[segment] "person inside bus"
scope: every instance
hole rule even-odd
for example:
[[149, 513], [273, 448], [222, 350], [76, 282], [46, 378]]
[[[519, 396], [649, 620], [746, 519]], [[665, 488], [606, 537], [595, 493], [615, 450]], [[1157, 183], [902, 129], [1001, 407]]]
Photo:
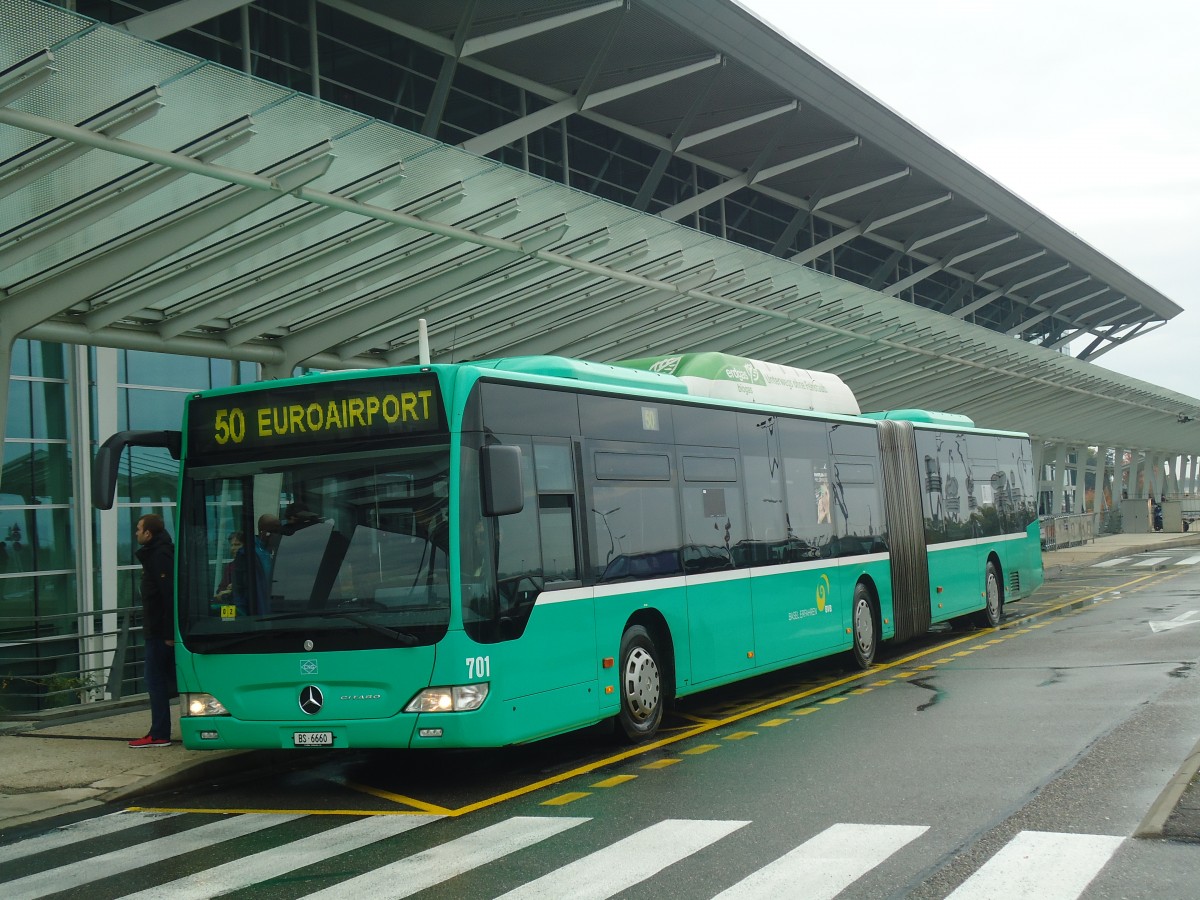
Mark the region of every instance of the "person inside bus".
[[258, 531], [255, 538], [254, 548], [255, 564], [255, 598], [248, 611], [261, 615], [269, 612], [274, 557], [281, 531], [281, 524], [278, 516], [268, 513], [260, 516], [258, 520]]
[[238, 530], [229, 535], [230, 557], [224, 568], [221, 580], [214, 595], [214, 601], [222, 605], [230, 603], [240, 606], [245, 602], [245, 592], [237, 588], [244, 588], [244, 578], [240, 576], [239, 567], [244, 556], [244, 533]]

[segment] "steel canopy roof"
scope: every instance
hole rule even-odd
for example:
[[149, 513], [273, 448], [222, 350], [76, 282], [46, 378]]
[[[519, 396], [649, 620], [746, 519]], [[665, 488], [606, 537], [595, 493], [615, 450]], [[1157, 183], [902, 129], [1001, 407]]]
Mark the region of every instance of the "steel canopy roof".
[[[506, 135], [482, 135], [453, 147], [50, 7], [15, 0], [4, 3], [5, 40], [0, 47], [0, 355], [17, 337], [258, 361], [270, 377], [303, 365], [326, 368], [375, 367], [416, 361], [416, 318], [429, 319], [434, 362], [528, 353], [610, 360], [682, 351], [715, 350], [839, 374], [867, 410], [917, 406], [963, 413], [988, 426], [1027, 431], [1046, 439], [1189, 453], [1194, 443], [1182, 423], [1200, 417], [1200, 402], [897, 298], [904, 286], [873, 290], [678, 224], [688, 210], [640, 211], [512, 169], [479, 154]], [[595, 104], [583, 111], [674, 145], [673, 152], [704, 152], [705, 164], [898, 247], [919, 242], [930, 263], [958, 266], [978, 281], [999, 268], [1010, 286], [1030, 277], [1026, 265], [1059, 270], [1036, 280], [1038, 297], [1079, 280], [1055, 298], [1077, 297], [1078, 327], [1098, 336], [1172, 317], [1179, 308], [996, 185], [732, 4], [706, 4], [682, 26], [689, 3], [572, 4], [569, 10], [624, 13], [610, 67], [590, 88]], [[494, 2], [497, 18], [475, 23], [473, 61], [570, 97], [591, 57], [553, 28], [505, 42], [493, 36], [547, 13], [546, 3]], [[406, 4], [393, 25], [448, 41], [460, 4]], [[819, 100], [843, 118], [774, 135], [765, 146], [755, 124], [727, 130], [722, 126], [762, 114], [761, 124], [791, 118]], [[744, 104], [716, 103], [678, 132], [687, 79], [718, 68], [721, 78], [710, 96]], [[633, 96], [617, 88], [683, 67], [694, 70]], [[971, 246], [984, 249], [961, 260], [961, 224], [981, 218]], [[366, 18], [394, 15], [393, 3], [364, 3], [353, 10]], [[856, 185], [904, 183], [883, 199]], [[558, 54], [543, 53], [530, 40], [558, 43]], [[1050, 309], [1029, 295], [1030, 319]], [[775, 97], [760, 93], [769, 71]]]

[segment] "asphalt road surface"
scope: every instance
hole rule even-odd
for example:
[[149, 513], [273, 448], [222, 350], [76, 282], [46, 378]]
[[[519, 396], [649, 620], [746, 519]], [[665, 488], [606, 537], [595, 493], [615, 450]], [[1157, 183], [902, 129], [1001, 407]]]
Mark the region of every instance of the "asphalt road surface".
[[1148, 811], [1200, 734], [1200, 680], [1195, 675], [1200, 639], [1200, 566], [1151, 567], [1129, 562], [1077, 571], [1010, 607], [999, 631], [945, 632], [885, 653], [872, 671], [860, 674], [836, 661], [804, 666], [686, 700], [652, 746], [629, 749], [598, 729], [526, 747], [468, 753], [356, 752], [304, 758], [304, 766], [192, 787], [102, 816], [41, 824], [0, 844], [0, 897], [37, 897], [84, 890], [87, 897], [284, 897], [623, 898], [985, 898], [1194, 900], [1200, 893], [1200, 849], [1193, 843], [1135, 838]]

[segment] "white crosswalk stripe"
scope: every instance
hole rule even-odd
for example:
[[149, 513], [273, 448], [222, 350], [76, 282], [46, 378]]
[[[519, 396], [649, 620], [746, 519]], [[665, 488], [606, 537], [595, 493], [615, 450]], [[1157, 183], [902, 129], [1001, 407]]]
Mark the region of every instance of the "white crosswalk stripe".
[[687, 857], [749, 823], [744, 821], [710, 820], [665, 820], [505, 894], [497, 900], [604, 900], [650, 877], [670, 865]]
[[[87, 859], [85, 840], [122, 834], [132, 827], [170, 818], [171, 814], [121, 813], [74, 824], [0, 848], [0, 860], [11, 862], [54, 850], [77, 861], [0, 883], [0, 897], [11, 900], [85, 888], [91, 883], [156, 865], [187, 853], [225, 845], [219, 865], [127, 895], [136, 898], [209, 898], [255, 887], [435, 823], [454, 822], [437, 815], [367, 816], [267, 848], [270, 838], [255, 840], [255, 852], [237, 855], [244, 844], [236, 839], [303, 816], [299, 814], [250, 814], [226, 816], [171, 835], [154, 838]], [[749, 821], [664, 819], [589, 853], [585, 847], [570, 861], [503, 894], [502, 900], [605, 900], [648, 880], [667, 897], [680, 892], [668, 869], [750, 825]], [[308, 895], [312, 897], [404, 898], [483, 868], [593, 820], [584, 817], [516, 816], [436, 844], [424, 837], [418, 845], [426, 848], [364, 872], [357, 856], [335, 864], [337, 872], [361, 872]], [[838, 823], [831, 826], [729, 886], [713, 884], [714, 900], [751, 900], [781, 897], [831, 900], [930, 830], [929, 826]], [[957, 888], [946, 900], [1077, 900], [1123, 844], [1124, 837], [1022, 831]], [[596, 843], [583, 829], [567, 848]], [[157, 872], [151, 870], [138, 886], [146, 884]]]
[[1022, 831], [949, 896], [948, 900], [1076, 900], [1125, 840], [1119, 837], [1084, 834], [1068, 834]]
[[1130, 557], [1121, 557], [1102, 561], [1093, 565], [1093, 567], [1100, 568], [1114, 567], [1120, 565], [1130, 562]]
[[1200, 555], [1194, 555], [1178, 561], [1174, 565], [1185, 566], [1191, 566], [1200, 563]]
[[569, 818], [515, 817], [369, 872], [307, 896], [314, 897], [346, 897], [395, 898], [406, 897], [588, 821], [588, 818]]
[[753, 898], [803, 897], [807, 900], [830, 900], [877, 865], [928, 830], [926, 826], [900, 826], [840, 824], [830, 827], [717, 896], [716, 900], [749, 900]]
[[89, 841], [154, 821], [158, 821], [180, 815], [176, 813], [120, 812], [67, 825], [46, 834], [37, 836], [5, 847], [0, 847], [0, 864], [39, 853], [64, 847], [82, 841]]
[[1134, 563], [1133, 562], [1133, 567], [1146, 567], [1155, 566], [1164, 563], [1168, 558], [1161, 556], [1155, 556], [1153, 557], [1143, 558]]
[[440, 816], [414, 815], [410, 816], [372, 816], [242, 858], [187, 877], [127, 896], [125, 900], [159, 898], [174, 900], [202, 900], [251, 886], [399, 834], [441, 818]]
[[298, 814], [258, 814], [232, 816], [193, 829], [131, 846], [124, 849], [41, 872], [0, 885], [0, 894], [7, 900], [42, 897], [46, 894], [68, 890], [134, 869], [250, 834], [283, 822], [299, 818]]

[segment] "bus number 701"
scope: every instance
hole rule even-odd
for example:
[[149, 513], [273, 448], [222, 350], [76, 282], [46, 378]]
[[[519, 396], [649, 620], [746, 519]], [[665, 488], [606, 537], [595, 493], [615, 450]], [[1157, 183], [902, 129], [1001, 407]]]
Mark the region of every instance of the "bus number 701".
[[490, 677], [490, 656], [481, 656], [483, 657], [466, 658], [467, 675], [468, 679]]

